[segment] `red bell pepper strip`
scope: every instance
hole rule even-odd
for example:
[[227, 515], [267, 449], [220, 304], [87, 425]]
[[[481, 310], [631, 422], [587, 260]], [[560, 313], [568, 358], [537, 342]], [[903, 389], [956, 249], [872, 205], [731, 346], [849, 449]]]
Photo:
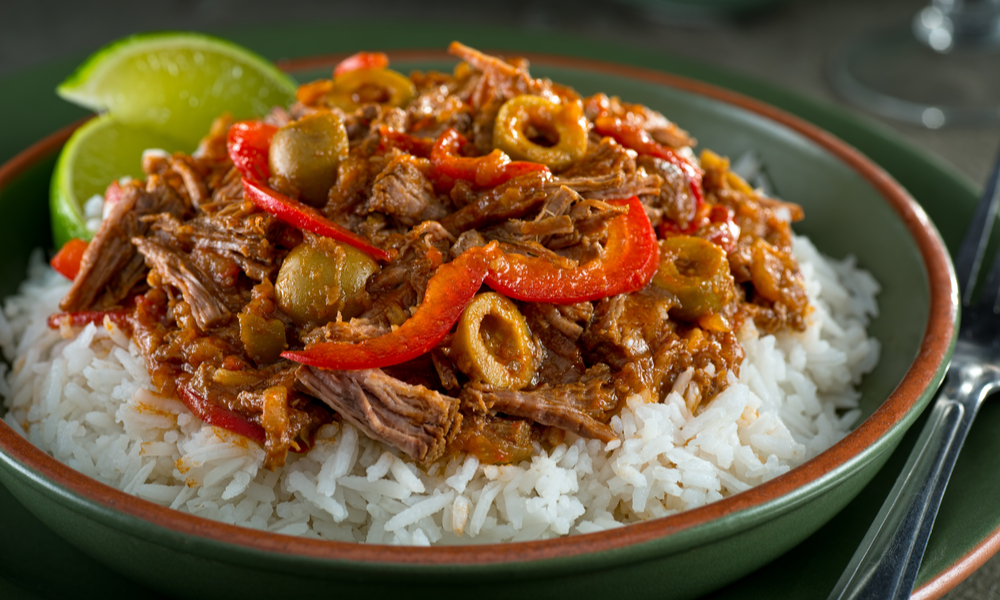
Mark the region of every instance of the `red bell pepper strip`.
[[278, 128], [259, 121], [242, 121], [231, 126], [227, 138], [227, 147], [230, 158], [243, 176], [244, 195], [258, 207], [272, 214], [282, 221], [295, 227], [343, 242], [383, 261], [391, 260], [392, 254], [376, 247], [360, 236], [330, 221], [315, 209], [271, 189], [263, 183], [270, 175], [268, 160], [270, 142]]
[[495, 148], [489, 155], [472, 158], [457, 155], [462, 146], [468, 143], [466, 139], [452, 127], [439, 136], [431, 151], [432, 178], [440, 187], [449, 188], [455, 179], [468, 181], [481, 188], [492, 188], [515, 177], [532, 172], [550, 172], [547, 166], [538, 163], [517, 161], [513, 163], [507, 154]]
[[618, 117], [607, 115], [597, 116], [594, 122], [594, 129], [601, 135], [611, 137], [621, 144], [642, 154], [648, 154], [664, 160], [680, 168], [687, 178], [690, 190], [699, 208], [704, 202], [702, 186], [703, 174], [701, 170], [679, 155], [675, 151], [656, 142], [649, 133], [636, 124], [628, 123]]
[[60, 328], [64, 324], [74, 327], [82, 327], [92, 323], [96, 325], [102, 325], [106, 316], [119, 327], [125, 327], [129, 326], [128, 312], [124, 310], [116, 310], [112, 311], [93, 311], [66, 313], [57, 313], [49, 316], [47, 320], [47, 324], [49, 328], [55, 330]]
[[68, 279], [73, 280], [75, 279], [79, 271], [84, 253], [89, 245], [87, 241], [77, 238], [73, 238], [67, 242], [63, 246], [50, 261], [52, 268]]
[[[240, 414], [215, 404], [207, 400], [187, 385], [179, 385], [178, 394], [185, 405], [194, 415], [209, 425], [221, 428], [254, 441], [262, 446], [266, 446], [266, 432], [263, 427]], [[293, 453], [306, 453], [311, 447], [311, 440], [303, 443], [293, 441], [290, 448]]]
[[380, 145], [380, 150], [384, 151], [390, 148], [397, 148], [415, 156], [428, 159], [435, 144], [435, 140], [427, 138], [418, 137], [394, 130], [383, 124], [379, 129], [381, 138]]
[[266, 181], [270, 176], [268, 157], [271, 140], [278, 128], [260, 121], [239, 121], [230, 127], [227, 137], [227, 149], [231, 160], [244, 177], [261, 181]]
[[342, 60], [335, 68], [333, 72], [334, 77], [349, 72], [363, 69], [382, 68], [386, 68], [389, 64], [389, 60], [386, 54], [379, 52], [359, 52]]
[[467, 250], [452, 262], [442, 265], [430, 280], [422, 302], [413, 316], [391, 333], [357, 343], [319, 343], [302, 350], [282, 352], [283, 358], [320, 368], [341, 370], [385, 367], [409, 361], [433, 349], [451, 329], [484, 282], [497, 291], [513, 298], [539, 302], [564, 303], [592, 300], [640, 289], [649, 283], [659, 265], [659, 249], [656, 236], [638, 198], [612, 202], [629, 207], [629, 212], [610, 221], [604, 257], [573, 268], [560, 268], [547, 259], [503, 253], [495, 243]]
[[521, 254], [501, 254], [492, 260], [485, 281], [492, 289], [510, 298], [527, 301], [565, 304], [593, 300], [641, 289], [649, 283], [659, 266], [659, 249], [656, 235], [639, 199], [634, 197], [627, 200], [615, 200], [608, 203], [628, 206], [628, 212], [611, 220], [608, 225], [607, 241], [603, 257], [572, 268], [563, 268], [544, 258], [526, 256]]
[[275, 191], [260, 182], [244, 177], [242, 181], [245, 196], [258, 207], [270, 213], [282, 221], [299, 229], [307, 231], [342, 242], [364, 252], [381, 261], [388, 262], [395, 254], [395, 250], [386, 251], [376, 247], [360, 236], [326, 218], [316, 209]]
[[439, 267], [428, 282], [424, 297], [415, 314], [391, 333], [356, 343], [331, 342], [315, 344], [303, 350], [282, 352], [281, 357], [304, 364], [325, 369], [359, 369], [383, 367], [402, 363], [427, 353], [443, 339], [459, 319], [465, 308], [479, 290], [486, 275], [489, 255], [497, 251], [495, 243], [486, 247], [467, 251], [454, 260]]
[[206, 423], [226, 430], [248, 438], [262, 445], [266, 443], [266, 434], [264, 428], [258, 424], [251, 421], [246, 417], [235, 412], [210, 402], [186, 385], [180, 385], [177, 389], [180, 397], [189, 410], [197, 417]]

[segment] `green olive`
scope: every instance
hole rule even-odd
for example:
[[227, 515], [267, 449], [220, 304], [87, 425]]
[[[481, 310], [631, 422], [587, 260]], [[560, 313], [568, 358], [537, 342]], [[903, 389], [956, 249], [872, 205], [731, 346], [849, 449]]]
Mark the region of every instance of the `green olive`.
[[460, 370], [473, 379], [477, 379], [498, 388], [518, 390], [530, 384], [536, 370], [535, 347], [525, 319], [511, 300], [494, 292], [478, 294], [464, 310], [452, 341], [452, 356]]
[[587, 126], [581, 103], [569, 101], [559, 104], [540, 96], [530, 95], [520, 95], [509, 100], [499, 109], [494, 128], [494, 146], [502, 150], [515, 159], [531, 161], [544, 164], [554, 170], [564, 169], [586, 153], [588, 140]]
[[240, 329], [240, 337], [249, 356], [259, 364], [267, 364], [275, 362], [279, 357], [281, 352], [287, 348], [286, 335], [284, 324], [279, 319], [269, 319], [253, 313], [240, 313], [238, 317]]
[[294, 248], [285, 259], [279, 271], [275, 287], [278, 306], [299, 324], [325, 322], [336, 318], [338, 311], [345, 318], [351, 318], [364, 310], [367, 297], [365, 286], [368, 277], [378, 269], [377, 264], [365, 254], [355, 249], [324, 238], [310, 238]]
[[342, 118], [333, 112], [321, 111], [306, 116], [279, 129], [273, 136], [269, 152], [269, 165], [273, 175], [285, 178], [299, 190], [302, 201], [313, 206], [325, 206], [330, 188], [336, 183], [339, 163], [347, 158], [349, 146], [347, 132]]
[[393, 70], [381, 68], [351, 70], [334, 77], [332, 88], [326, 97], [327, 102], [347, 112], [353, 112], [365, 104], [377, 103], [397, 107], [404, 107], [416, 94], [416, 88], [409, 78]]
[[338, 245], [304, 241], [289, 253], [280, 267], [275, 286], [278, 306], [298, 323], [325, 322], [335, 317], [340, 304], [340, 271], [345, 255]]
[[370, 303], [366, 289], [366, 284], [369, 277], [379, 270], [379, 265], [367, 254], [350, 246], [340, 245], [344, 252], [344, 262], [341, 269], [340, 279], [341, 295], [343, 306], [341, 310], [344, 319], [349, 319], [362, 313]]
[[735, 286], [725, 251], [708, 240], [690, 236], [673, 236], [660, 241], [660, 265], [653, 279], [655, 285], [673, 295], [679, 304], [671, 309], [671, 314], [684, 321], [694, 321], [706, 316], [720, 313], [735, 297]]

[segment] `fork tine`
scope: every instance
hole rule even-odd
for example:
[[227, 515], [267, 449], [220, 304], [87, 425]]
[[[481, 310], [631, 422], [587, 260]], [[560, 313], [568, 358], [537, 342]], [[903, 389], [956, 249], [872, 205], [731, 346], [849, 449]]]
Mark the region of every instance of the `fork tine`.
[[990, 307], [994, 313], [1000, 312], [1000, 306], [997, 305], [1000, 300], [1000, 247], [994, 257], [992, 266], [983, 285], [979, 303], [983, 308]]
[[[1000, 154], [998, 153], [993, 170], [976, 207], [957, 257], [956, 264], [956, 273], [962, 296], [962, 305], [969, 305], [975, 284], [988, 243], [1000, 199]], [[991, 298], [983, 298], [984, 302], [988, 300], [995, 305], [1000, 275], [997, 271], [1000, 260], [994, 260], [994, 266], [989, 276], [985, 294], [990, 294]]]

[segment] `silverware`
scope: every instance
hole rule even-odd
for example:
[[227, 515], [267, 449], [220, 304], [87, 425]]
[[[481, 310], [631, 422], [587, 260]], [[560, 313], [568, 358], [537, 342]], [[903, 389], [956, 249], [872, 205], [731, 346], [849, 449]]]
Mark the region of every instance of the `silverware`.
[[956, 272], [962, 296], [962, 318], [956, 347], [947, 376], [926, 424], [904, 468], [871, 527], [827, 600], [883, 600], [909, 598], [940, 503], [961, 447], [983, 400], [1000, 386], [1000, 252], [996, 255], [977, 304], [972, 303], [973, 292], [1000, 201], [1000, 158], [998, 154], [991, 176], [976, 209], [956, 261]]

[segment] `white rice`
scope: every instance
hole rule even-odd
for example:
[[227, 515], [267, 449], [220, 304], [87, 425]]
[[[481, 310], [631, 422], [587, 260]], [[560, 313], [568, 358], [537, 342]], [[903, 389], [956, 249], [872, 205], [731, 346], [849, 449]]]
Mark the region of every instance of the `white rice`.
[[70, 284], [44, 264], [40, 251], [34, 256], [19, 295], [8, 299], [0, 316], [0, 346], [13, 367], [9, 374], [0, 364], [0, 389], [10, 426], [61, 461], [87, 475], [149, 501], [216, 520], [286, 534], [345, 541], [416, 545], [521, 541], [602, 530], [686, 510], [738, 493], [788, 471], [840, 440], [859, 418], [857, 383], [878, 362], [879, 344], [864, 331], [870, 317], [877, 315], [877, 282], [850, 259], [838, 262], [823, 258], [805, 238], [796, 238], [795, 247], [814, 308], [806, 332], [761, 336], [750, 322], [738, 334], [747, 354], [738, 379], [694, 417], [684, 397], [698, 393], [683, 375], [664, 403], [648, 403], [636, 395], [610, 424], [619, 437], [608, 444], [567, 435], [566, 443], [513, 466], [481, 465], [475, 457], [464, 457], [424, 470], [401, 458], [399, 452], [365, 437], [348, 424], [322, 426], [315, 447], [305, 455], [290, 454], [286, 466], [276, 473], [262, 469], [264, 452], [257, 444], [196, 420], [181, 402], [155, 393], [136, 345], [111, 322], [87, 327], [68, 340], [45, 324]]

